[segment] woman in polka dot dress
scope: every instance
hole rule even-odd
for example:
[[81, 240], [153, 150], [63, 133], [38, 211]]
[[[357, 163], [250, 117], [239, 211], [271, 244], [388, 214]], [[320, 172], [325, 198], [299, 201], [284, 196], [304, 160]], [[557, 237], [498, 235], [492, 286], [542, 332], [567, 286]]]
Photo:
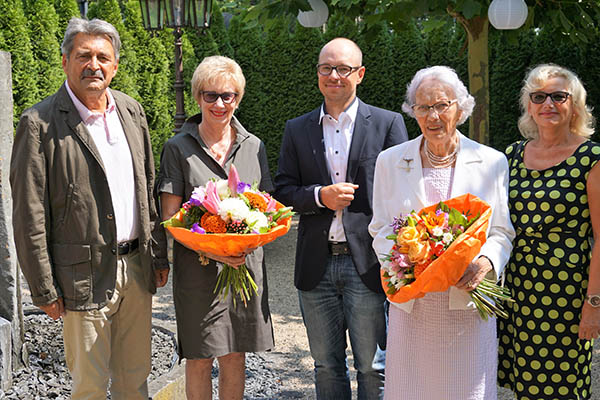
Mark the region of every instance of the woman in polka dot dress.
[[[600, 162], [600, 145], [587, 139], [593, 134], [593, 118], [585, 103], [586, 92], [577, 76], [564, 68], [554, 65], [540, 65], [530, 72], [521, 91], [521, 106], [523, 113], [519, 121], [519, 128], [526, 140], [511, 145], [506, 149], [510, 170], [509, 195], [512, 222], [517, 232], [510, 262], [506, 269], [506, 283], [516, 301], [509, 309], [509, 319], [498, 319], [499, 339], [498, 379], [500, 385], [512, 389], [518, 399], [591, 399], [591, 378], [592, 340], [600, 334], [600, 237]], [[593, 232], [597, 238], [592, 249]]]

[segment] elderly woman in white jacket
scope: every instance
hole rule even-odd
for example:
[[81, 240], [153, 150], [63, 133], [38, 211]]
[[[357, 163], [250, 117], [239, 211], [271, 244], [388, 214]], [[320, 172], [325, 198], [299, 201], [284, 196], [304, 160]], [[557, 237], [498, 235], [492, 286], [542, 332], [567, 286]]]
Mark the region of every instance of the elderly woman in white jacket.
[[488, 232], [487, 240], [458, 283], [446, 292], [428, 294], [421, 298], [390, 307], [386, 362], [385, 400], [428, 400], [432, 399], [465, 400], [496, 399], [496, 371], [497, 365], [496, 322], [493, 318], [483, 322], [470, 300], [469, 291], [474, 289], [484, 278], [498, 279], [510, 255], [515, 234], [509, 216], [507, 193], [508, 181], [508, 163], [503, 153], [473, 141], [461, 134], [456, 127], [468, 118], [474, 106], [474, 100], [453, 70], [444, 66], [435, 66], [417, 71], [408, 88], [402, 110], [416, 119], [422, 132], [420, 137], [382, 152], [377, 159], [374, 184], [373, 217], [368, 229], [374, 238], [373, 247], [379, 256], [390, 252], [393, 242], [385, 237], [392, 233], [393, 218], [466, 193], [476, 195], [491, 205], [493, 211]]

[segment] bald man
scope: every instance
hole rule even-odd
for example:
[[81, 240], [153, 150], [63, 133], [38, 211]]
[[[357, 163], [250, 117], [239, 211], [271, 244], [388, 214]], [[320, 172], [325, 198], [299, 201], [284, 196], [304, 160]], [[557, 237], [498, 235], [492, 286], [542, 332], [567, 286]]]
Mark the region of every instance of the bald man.
[[291, 205], [300, 216], [295, 268], [295, 285], [299, 291], [300, 305], [314, 363], [317, 399], [352, 399], [346, 356], [346, 331], [350, 337], [358, 383], [358, 399], [383, 399], [386, 334], [385, 296], [380, 283], [378, 258], [371, 246], [372, 240], [367, 228], [372, 216], [373, 175], [377, 156], [382, 150], [408, 140], [402, 115], [366, 104], [356, 97], [356, 89], [365, 76], [361, 50], [352, 40], [337, 37], [322, 47], [316, 69], [319, 88], [325, 100], [320, 107], [300, 117], [287, 121], [280, 154], [275, 196], [282, 204]]

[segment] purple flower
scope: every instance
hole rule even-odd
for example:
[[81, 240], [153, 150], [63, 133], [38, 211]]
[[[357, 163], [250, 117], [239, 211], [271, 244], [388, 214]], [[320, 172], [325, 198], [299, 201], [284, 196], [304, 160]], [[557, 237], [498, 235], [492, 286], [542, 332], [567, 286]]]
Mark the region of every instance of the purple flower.
[[393, 221], [390, 225], [393, 229], [394, 233], [397, 233], [400, 229], [401, 228], [406, 225], [406, 218], [401, 215], [400, 217], [393, 217]]
[[251, 185], [240, 181], [237, 186], [237, 193], [241, 194], [242, 193], [243, 193], [249, 189], [250, 189]]
[[200, 186], [201, 187], [196, 187], [193, 191], [190, 198], [189, 203], [194, 206], [201, 206], [204, 201], [206, 197], [206, 192], [205, 188]]
[[194, 223], [191, 228], [190, 231], [195, 233], [204, 234], [206, 233], [205, 229], [202, 228], [198, 223]]

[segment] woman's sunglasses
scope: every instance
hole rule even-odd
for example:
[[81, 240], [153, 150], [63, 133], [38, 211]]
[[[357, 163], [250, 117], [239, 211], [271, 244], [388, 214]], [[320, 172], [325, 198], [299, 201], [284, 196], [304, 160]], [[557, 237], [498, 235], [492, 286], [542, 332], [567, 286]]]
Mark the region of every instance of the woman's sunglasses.
[[539, 91], [537, 92], [533, 92], [529, 94], [530, 99], [532, 103], [537, 104], [542, 104], [546, 101], [547, 97], [551, 98], [552, 102], [560, 104], [564, 103], [568, 98], [571, 94], [567, 92], [562, 91], [558, 91], [550, 93]]
[[204, 101], [208, 103], [212, 103], [216, 102], [219, 97], [222, 99], [223, 103], [228, 104], [232, 103], [236, 98], [239, 93], [231, 92], [218, 93], [210, 91], [202, 91], [201, 93]]

